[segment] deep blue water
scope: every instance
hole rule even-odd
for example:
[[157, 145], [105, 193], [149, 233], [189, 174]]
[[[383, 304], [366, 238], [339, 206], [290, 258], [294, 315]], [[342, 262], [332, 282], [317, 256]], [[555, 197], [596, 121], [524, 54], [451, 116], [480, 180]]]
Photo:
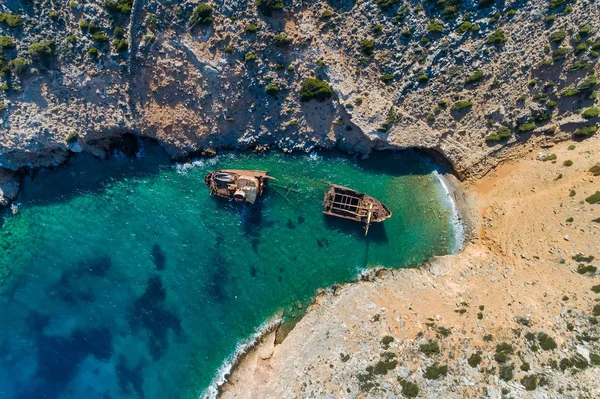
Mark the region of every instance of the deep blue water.
[[[4, 212], [0, 234], [0, 398], [196, 398], [205, 390], [221, 364], [233, 353], [237, 345], [280, 309], [293, 313], [297, 301], [307, 304], [317, 288], [353, 280], [362, 269], [369, 266], [412, 267], [431, 256], [449, 253], [454, 241], [449, 205], [444, 200], [437, 180], [432, 174], [435, 164], [412, 152], [375, 154], [367, 162], [333, 153], [301, 155], [231, 153], [186, 164], [172, 165], [160, 148], [146, 142], [144, 158], [132, 160], [121, 156], [106, 161], [83, 154], [54, 170], [45, 170], [25, 179], [17, 213]], [[380, 197], [395, 215], [381, 225], [373, 225], [366, 239], [360, 225], [327, 217], [321, 214], [323, 194], [331, 181]], [[267, 169], [277, 180], [271, 181], [263, 199], [252, 208], [209, 197], [202, 178], [209, 170], [221, 168]]]

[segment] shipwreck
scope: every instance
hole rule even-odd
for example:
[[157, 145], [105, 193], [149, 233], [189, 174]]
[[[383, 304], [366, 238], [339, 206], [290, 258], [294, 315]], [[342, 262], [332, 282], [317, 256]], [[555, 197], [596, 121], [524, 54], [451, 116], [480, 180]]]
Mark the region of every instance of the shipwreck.
[[210, 191], [210, 194], [238, 202], [245, 203], [254, 204], [257, 198], [263, 194], [266, 180], [271, 178], [266, 171], [244, 170], [221, 170], [211, 172], [206, 176], [205, 181]]
[[323, 204], [323, 212], [324, 214], [354, 221], [365, 223], [365, 235], [367, 235], [369, 230], [370, 224], [381, 222], [391, 217], [392, 213], [388, 207], [375, 198], [352, 189], [337, 185], [331, 184], [329, 190], [326, 192]]

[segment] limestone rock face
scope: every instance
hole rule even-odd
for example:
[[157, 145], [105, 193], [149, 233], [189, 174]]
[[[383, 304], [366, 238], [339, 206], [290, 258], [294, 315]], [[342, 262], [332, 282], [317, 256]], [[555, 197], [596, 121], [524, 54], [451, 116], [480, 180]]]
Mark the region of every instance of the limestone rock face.
[[0, 207], [6, 207], [17, 197], [19, 189], [19, 183], [12, 173], [4, 169], [0, 168]]

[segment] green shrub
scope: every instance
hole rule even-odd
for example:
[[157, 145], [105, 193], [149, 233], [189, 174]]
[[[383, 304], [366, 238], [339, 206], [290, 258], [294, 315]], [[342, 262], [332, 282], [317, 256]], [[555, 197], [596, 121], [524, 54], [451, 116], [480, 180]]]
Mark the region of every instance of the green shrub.
[[118, 52], [122, 52], [127, 50], [128, 48], [128, 41], [125, 39], [114, 39], [113, 41], [113, 45], [114, 49]]
[[573, 0], [549, 0], [549, 5], [550, 9], [552, 9], [560, 6], [566, 3], [569, 3]]
[[0, 36], [0, 48], [8, 49], [16, 47], [11, 37], [7, 36]]
[[526, 376], [521, 379], [521, 383], [526, 390], [528, 391], [532, 391], [536, 389], [537, 387], [538, 381], [538, 377], [535, 375], [530, 375]]
[[209, 3], [202, 2], [195, 6], [192, 12], [192, 14], [188, 22], [189, 28], [193, 28], [197, 25], [208, 25], [212, 24], [213, 20], [212, 15], [212, 7]]
[[98, 24], [94, 22], [90, 22], [87, 27], [88, 31], [93, 34], [94, 33], [100, 31], [100, 28]]
[[76, 141], [77, 140], [79, 136], [79, 132], [77, 131], [72, 131], [66, 136], [65, 140], [67, 143], [71, 143]]
[[594, 126], [586, 126], [588, 127], [583, 127], [576, 130], [573, 134], [575, 137], [579, 137], [582, 138], [591, 136], [596, 133], [598, 127]]
[[569, 167], [573, 165], [573, 161], [571, 160], [566, 160], [563, 162], [563, 166]]
[[551, 14], [544, 17], [544, 22], [548, 24], [550, 24], [554, 23], [556, 19], [556, 15], [555, 14]]
[[381, 127], [377, 129], [382, 132], [387, 132], [391, 126], [395, 123], [400, 119], [402, 115], [398, 112], [397, 112], [393, 106], [391, 106], [388, 111], [385, 122], [383, 123]]
[[468, 364], [473, 368], [475, 368], [480, 364], [482, 359], [481, 355], [477, 353], [473, 353], [469, 358], [468, 360]]
[[554, 339], [549, 336], [548, 334], [541, 332], [539, 332], [537, 337], [541, 348], [544, 350], [552, 350], [557, 348], [557, 345]]
[[436, 362], [431, 366], [427, 367], [424, 374], [424, 377], [431, 380], [436, 380], [442, 377], [443, 377], [447, 376], [448, 368], [446, 365], [440, 365]]
[[580, 264], [579, 266], [578, 264], [577, 272], [582, 275], [589, 273], [593, 274], [596, 273], [597, 269], [595, 266], [589, 265], [585, 266], [587, 265]]
[[109, 39], [107, 35], [102, 32], [96, 32], [92, 35], [92, 38], [95, 42], [99, 43], [103, 43], [108, 41]]
[[89, 23], [84, 19], [80, 19], [79, 24], [79, 26], [80, 30], [84, 31], [88, 30], [89, 26]]
[[[593, 308], [592, 312], [593, 316], [600, 316], [600, 304], [596, 304]], [[600, 192], [595, 193], [598, 194], [600, 197]]]
[[493, 44], [497, 46], [503, 46], [507, 39], [505, 33], [501, 30], [497, 30], [497, 31], [489, 36], [488, 35], [487, 42], [489, 44]]
[[115, 27], [115, 29], [113, 31], [113, 35], [118, 38], [120, 38], [124, 36], [125, 34], [125, 32], [123, 28], [119, 27]]
[[10, 28], [15, 28], [20, 27], [23, 23], [23, 21], [21, 17], [15, 14], [0, 12], [0, 24], [4, 24]]
[[31, 44], [28, 49], [28, 52], [33, 58], [38, 59], [46, 58], [52, 56], [54, 51], [55, 43], [53, 40], [42, 40], [42, 41]]
[[564, 59], [568, 53], [568, 49], [565, 47], [559, 47], [552, 52], [552, 60], [555, 62]]
[[249, 34], [253, 34], [257, 32], [258, 29], [257, 28], [254, 24], [250, 23], [251, 24], [246, 25], [244, 31]]
[[593, 74], [588, 76], [578, 85], [579, 90], [584, 91], [588, 91], [592, 89], [598, 84], [598, 80], [596, 76], [596, 75]]
[[333, 12], [329, 9], [325, 9], [322, 13], [321, 15], [321, 19], [328, 19], [332, 17], [333, 16]]
[[440, 350], [439, 345], [437, 341], [430, 341], [428, 342], [420, 345], [420, 351], [427, 356], [430, 356], [434, 354], [439, 354]]
[[309, 101], [315, 99], [322, 101], [332, 96], [333, 91], [329, 84], [325, 81], [317, 78], [308, 78], [303, 80], [301, 84], [301, 88], [299, 94], [301, 101]]
[[600, 114], [600, 109], [596, 107], [595, 107], [585, 110], [582, 114], [582, 116], [587, 119], [590, 119], [598, 117]]
[[590, 353], [590, 360], [591, 364], [596, 366], [600, 366], [600, 355], [595, 353]]
[[399, 3], [400, 0], [377, 0], [376, 2], [382, 9], [386, 9], [394, 5], [395, 4]]
[[419, 389], [417, 385], [400, 377], [398, 377], [398, 381], [402, 388], [401, 394], [402, 392], [403, 397], [410, 398], [415, 398], [417, 397], [419, 393]]
[[524, 362], [520, 367], [521, 370], [526, 372], [530, 370], [530, 364], [526, 362]]
[[499, 142], [507, 139], [511, 137], [512, 135], [512, 131], [509, 127], [505, 126], [501, 126], [496, 132], [489, 135], [485, 138], [486, 143], [487, 142]]
[[246, 62], [253, 62], [257, 60], [257, 57], [255, 53], [251, 52], [247, 52], [244, 56], [245, 63]]
[[563, 41], [567, 35], [567, 31], [565, 29], [561, 29], [558, 31], [554, 31], [556, 32], [551, 33], [550, 38], [551, 41], [556, 42], [558, 43]]
[[133, 4], [133, 0], [104, 0], [103, 5], [105, 8], [111, 11], [124, 13], [125, 14], [130, 14]]
[[580, 92], [578, 89], [574, 88], [568, 88], [561, 92], [560, 95], [562, 97], [570, 97], [578, 95]]
[[537, 127], [535, 122], [527, 122], [518, 126], [517, 129], [518, 132], [521, 133], [529, 132], [533, 130]]
[[590, 67], [590, 63], [582, 61], [575, 61], [569, 70], [570, 72], [574, 72], [580, 70], [585, 69]]
[[424, 83], [428, 81], [429, 79], [429, 75], [425, 73], [423, 73], [417, 77], [417, 81], [420, 83]]
[[497, 344], [496, 347], [495, 351], [498, 353], [502, 353], [511, 354], [514, 352], [514, 348], [513, 348], [512, 344], [511, 344], [504, 342], [503, 343]]
[[390, 82], [394, 79], [394, 75], [390, 73], [385, 73], [380, 76], [380, 80], [385, 83], [389, 83]]
[[468, 21], [463, 21], [456, 29], [457, 33], [462, 34], [463, 34], [471, 30], [473, 26], [473, 24], [472, 23]]
[[506, 362], [508, 358], [506, 353], [502, 352], [499, 352], [494, 354], [494, 359], [499, 363], [504, 363]]
[[477, 0], [478, 2], [478, 7], [481, 8], [485, 8], [490, 6], [494, 4], [495, 0]]
[[98, 48], [92, 47], [88, 49], [88, 55], [94, 58], [97, 58], [99, 54]]
[[509, 381], [513, 379], [513, 373], [514, 365], [510, 364], [512, 365], [504, 365], [500, 367], [499, 372], [499, 378], [505, 381]]
[[274, 11], [282, 10], [284, 6], [283, 0], [256, 0], [256, 4], [258, 9], [260, 10], [262, 14], [267, 16], [271, 16]]
[[19, 75], [23, 73], [27, 67], [28, 63], [27, 59], [26, 59], [22, 57], [16, 57], [16, 58], [10, 61], [9, 60], [8, 66], [12, 72], [13, 73], [17, 75]]
[[582, 254], [577, 254], [573, 256], [571, 258], [577, 262], [584, 262], [588, 263], [593, 261], [596, 258], [592, 255], [586, 256]]
[[473, 104], [471, 101], [465, 100], [461, 100], [454, 103], [451, 108], [452, 111], [456, 112], [471, 108]]
[[483, 71], [479, 70], [477, 70], [472, 74], [467, 77], [466, 82], [467, 84], [472, 83], [478, 82], [482, 79], [484, 75]]
[[373, 30], [375, 34], [379, 34], [383, 32], [383, 26], [380, 24], [378, 24], [374, 26]]
[[383, 349], [388, 350], [391, 343], [394, 342], [394, 337], [392, 336], [385, 336], [380, 340], [380, 344]]
[[593, 204], [600, 203], [600, 191], [596, 191], [595, 193], [585, 199], [585, 201], [589, 203], [589, 204]]
[[[589, 47], [587, 43], [579, 43], [575, 49], [575, 54], [578, 55], [587, 51]], [[581, 64], [590, 65], [587, 63], [579, 63]], [[576, 70], [578, 69], [571, 68], [571, 70]], [[577, 68], [580, 69], [584, 69], [582, 68]]]
[[428, 23], [427, 27], [427, 31], [431, 33], [439, 33], [443, 32], [444, 28], [444, 25], [442, 21], [438, 20], [432, 20]]
[[265, 89], [266, 93], [273, 96], [279, 94], [280, 90], [280, 88], [276, 85], [272, 83], [271, 83], [267, 85]]
[[291, 39], [284, 33], [277, 33], [273, 38], [271, 42], [274, 45], [278, 47], [284, 47], [290, 44], [291, 43]]
[[368, 39], [364, 39], [360, 44], [360, 48], [362, 52], [366, 55], [372, 55], [373, 53], [374, 43], [372, 40]]
[[406, 30], [401, 31], [401, 35], [406, 38], [410, 37], [411, 35], [411, 31], [410, 29], [406, 29]]

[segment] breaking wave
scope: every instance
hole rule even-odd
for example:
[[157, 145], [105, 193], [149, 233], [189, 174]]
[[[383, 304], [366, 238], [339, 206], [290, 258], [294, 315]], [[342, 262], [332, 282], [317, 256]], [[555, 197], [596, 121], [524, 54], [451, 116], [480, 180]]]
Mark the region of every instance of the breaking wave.
[[463, 249], [465, 245], [465, 225], [460, 215], [456, 202], [445, 178], [436, 170], [434, 170], [433, 174], [438, 181], [444, 195], [447, 199], [451, 210], [451, 214], [450, 221], [453, 227], [454, 237], [454, 244], [452, 249], [452, 253], [456, 253]]

